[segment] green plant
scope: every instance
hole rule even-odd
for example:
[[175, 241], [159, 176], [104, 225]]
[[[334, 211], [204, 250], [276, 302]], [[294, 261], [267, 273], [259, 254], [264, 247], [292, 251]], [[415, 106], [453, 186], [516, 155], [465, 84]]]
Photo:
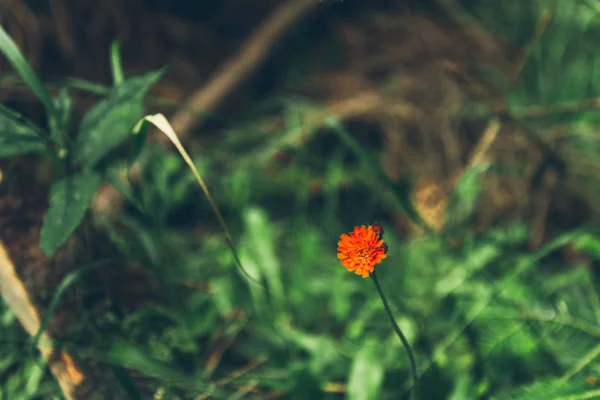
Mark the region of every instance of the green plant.
[[[109, 237], [119, 259], [144, 271], [124, 283], [126, 296], [110, 293], [111, 308], [84, 309], [63, 344], [79, 357], [111, 367], [132, 398], [222, 398], [277, 395], [286, 398], [338, 398], [343, 391], [350, 399], [396, 399], [410, 390], [412, 364], [385, 319], [390, 313], [415, 354], [423, 399], [583, 399], [598, 396], [600, 308], [596, 270], [563, 257], [558, 251], [570, 245], [593, 262], [598, 261], [600, 244], [593, 223], [560, 232], [534, 251], [527, 248], [533, 225], [526, 217], [473, 231], [469, 225], [486, 191], [481, 179], [492, 174], [517, 176], [520, 166], [491, 164], [471, 166], [462, 176], [449, 199], [445, 229], [435, 233], [426, 227], [423, 237], [405, 238], [391, 228], [386, 234], [389, 261], [378, 266], [381, 290], [387, 294], [389, 307], [384, 307], [368, 286], [347, 278], [333, 252], [338, 232], [377, 218], [405, 215], [415, 223], [425, 225], [410, 202], [411, 182], [392, 183], [376, 160], [377, 150], [359, 142], [341, 120], [310, 101], [296, 97], [269, 99], [270, 107], [236, 124], [231, 121], [219, 143], [194, 157], [177, 148], [185, 157], [146, 142], [146, 130], [151, 123], [179, 141], [163, 115], [144, 116], [144, 96], [162, 72], [127, 78], [120, 65], [116, 43], [110, 50], [114, 84], [84, 116], [75, 130], [66, 88], [51, 97], [5, 32], [0, 30], [0, 48], [46, 109], [47, 127], [40, 126], [4, 106], [0, 110], [0, 156], [37, 154], [50, 161], [54, 177], [40, 245], [51, 257], [85, 218], [92, 198], [102, 180], [114, 185], [128, 201], [128, 206], [97, 226]], [[524, 62], [506, 96], [506, 107], [512, 117], [533, 127], [543, 140], [551, 141], [549, 129], [561, 123], [571, 127], [565, 154], [579, 148], [585, 157], [566, 157], [576, 177], [595, 176], [594, 159], [598, 155], [596, 109], [564, 112], [566, 103], [578, 104], [596, 95], [593, 36], [598, 20], [588, 2], [525, 2], [487, 3], [463, 1], [465, 9], [524, 49]], [[0, 376], [5, 381], [0, 398], [49, 398], [59, 390], [37, 359], [22, 356], [23, 334], [18, 330], [12, 312], [2, 306]], [[88, 273], [102, 271], [106, 258], [76, 268], [58, 284], [42, 325], [41, 333], [68, 290], [80, 284]], [[535, 30], [547, 7], [558, 19], [555, 24]], [[260, 122], [269, 111], [285, 122], [273, 130]], [[129, 304], [138, 284], [152, 298]], [[128, 179], [131, 165], [140, 161], [139, 181]], [[583, 189], [593, 193], [600, 185], [592, 178]], [[291, 161], [273, 163], [279, 153], [289, 154]], [[333, 141], [332, 151], [324, 153], [323, 138]], [[211, 203], [199, 199], [196, 181]], [[98, 289], [81, 284], [84, 295]], [[129, 141], [129, 153], [115, 151]]]
[[113, 47], [111, 59], [114, 73], [114, 88], [83, 116], [74, 135], [72, 131], [71, 99], [67, 90], [61, 90], [55, 98], [51, 97], [4, 29], [0, 26], [0, 49], [14, 68], [45, 108], [48, 128], [41, 127], [10, 109], [3, 107], [0, 111], [0, 127], [2, 131], [0, 156], [7, 157], [23, 154], [41, 154], [51, 160], [52, 174], [54, 178], [50, 192], [50, 206], [45, 216], [40, 235], [40, 247], [50, 258], [77, 228], [85, 216], [100, 184], [104, 179], [103, 172], [110, 157], [109, 152], [129, 138], [131, 130], [144, 113], [143, 99], [150, 87], [162, 76], [163, 70], [124, 80], [118, 56], [118, 47]]

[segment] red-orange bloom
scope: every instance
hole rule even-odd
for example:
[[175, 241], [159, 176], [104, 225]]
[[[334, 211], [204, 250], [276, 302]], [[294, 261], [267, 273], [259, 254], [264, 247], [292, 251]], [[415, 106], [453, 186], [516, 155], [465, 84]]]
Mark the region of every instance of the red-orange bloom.
[[342, 234], [338, 243], [337, 256], [345, 267], [350, 271], [362, 276], [363, 278], [367, 278], [374, 271], [375, 265], [379, 263], [387, 257], [384, 241], [374, 230], [372, 226], [363, 226], [356, 227], [350, 234]]

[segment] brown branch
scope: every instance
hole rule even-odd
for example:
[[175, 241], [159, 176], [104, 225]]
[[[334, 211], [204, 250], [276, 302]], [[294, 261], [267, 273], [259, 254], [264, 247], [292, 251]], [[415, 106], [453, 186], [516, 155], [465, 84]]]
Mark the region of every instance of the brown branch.
[[74, 40], [73, 33], [72, 21], [69, 14], [68, 6], [64, 0], [50, 0], [50, 7], [56, 32], [57, 43], [61, 50], [63, 55], [70, 60], [74, 58], [76, 53], [76, 46]]
[[[196, 91], [185, 103], [182, 110], [175, 114], [170, 120], [171, 124], [181, 140], [185, 139], [192, 129], [202, 123], [203, 115], [217, 107], [225, 97], [229, 93], [256, 69], [287, 30], [304, 15], [319, 4], [322, 0], [291, 0], [279, 6], [255, 31], [242, 45], [240, 51], [224, 63], [209, 79], [207, 84]], [[123, 201], [121, 194], [114, 188], [104, 184], [100, 189], [91, 209], [98, 214], [104, 214], [111, 209], [121, 208]], [[151, 137], [166, 146], [169, 142], [167, 137], [152, 129]], [[139, 162], [132, 168], [132, 179], [137, 182]]]
[[[37, 345], [39, 351], [48, 364], [50, 371], [59, 385], [65, 400], [82, 400], [111, 398], [125, 394], [112, 377], [112, 373], [101, 366], [91, 362], [82, 363], [64, 350], [59, 350], [54, 347], [54, 341], [48, 333], [44, 332], [40, 335]], [[32, 301], [31, 297], [17, 271], [4, 243], [0, 240], [0, 293], [5, 302], [15, 313], [19, 322], [27, 333], [32, 337], [36, 335], [41, 325], [40, 313]]]
[[465, 170], [473, 166], [481, 163], [485, 161], [485, 156], [492, 145], [495, 141], [497, 137], [501, 127], [501, 123], [498, 118], [494, 118], [489, 121], [487, 126], [483, 134], [477, 143], [473, 151], [472, 152], [465, 168]]
[[490, 59], [496, 59], [499, 55], [503, 55], [504, 51], [490, 32], [484, 27], [480, 23], [477, 19], [468, 14], [457, 0], [438, 0], [438, 3], [452, 21], [461, 28], [463, 32], [469, 36]]
[[[221, 379], [214, 384], [218, 387], [220, 387], [230, 383], [245, 374], [263, 364], [267, 359], [266, 357], [263, 357], [253, 360], [248, 364], [234, 371], [227, 376]], [[196, 397], [195, 400], [204, 400], [210, 397], [210, 393], [206, 393]]]
[[[293, 136], [299, 138], [300, 143], [308, 140], [308, 133], [323, 125], [328, 117], [333, 115], [340, 120], [345, 120], [368, 114], [372, 114], [384, 112], [407, 118], [422, 114], [422, 111], [405, 102], [397, 101], [391, 105], [387, 103], [380, 93], [374, 90], [364, 90], [349, 98], [333, 101], [325, 105], [322, 109], [306, 115], [306, 121]], [[107, 216], [113, 214], [124, 205], [125, 200], [121, 194], [115, 187], [106, 184], [101, 187], [92, 204], [92, 212], [97, 216]], [[137, 162], [131, 170], [131, 179], [135, 182], [139, 181], [142, 162]], [[267, 120], [265, 124], [272, 124], [275, 128], [278, 124], [276, 117], [271, 120]], [[274, 150], [272, 156], [274, 160], [282, 153], [278, 150]], [[121, 183], [125, 185], [130, 184], [124, 178]]]
[[567, 165], [561, 156], [545, 140], [541, 138], [537, 132], [511, 113], [507, 111], [502, 111], [497, 113], [497, 117], [500, 118], [501, 122], [515, 125], [522, 129], [525, 137], [534, 147], [541, 151], [542, 154], [546, 161], [561, 175], [565, 172]]
[[[250, 36], [242, 45], [240, 50], [228, 60], [208, 79], [208, 83], [199, 89], [187, 100], [185, 105], [187, 109], [201, 110], [205, 113], [213, 111], [231, 91], [252, 73], [264, 60], [270, 51], [289, 28], [304, 15], [319, 4], [322, 0], [289, 0], [278, 7]], [[191, 130], [202, 122], [203, 117], [197, 113], [192, 113], [182, 110], [174, 115], [170, 120], [175, 131], [179, 134], [180, 138], [184, 139]], [[160, 134], [160, 140], [164, 141], [164, 136]]]

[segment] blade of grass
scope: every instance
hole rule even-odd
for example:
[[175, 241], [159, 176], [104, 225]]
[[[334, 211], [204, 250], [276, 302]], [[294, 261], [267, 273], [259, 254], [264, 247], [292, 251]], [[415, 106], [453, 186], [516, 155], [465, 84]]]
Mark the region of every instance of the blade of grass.
[[334, 130], [334, 131], [346, 145], [358, 155], [360, 159], [365, 161], [372, 173], [392, 191], [400, 207], [411, 220], [423, 228], [426, 233], [431, 234], [434, 232], [421, 217], [418, 212], [414, 207], [410, 199], [410, 187], [409, 182], [405, 182], [400, 185], [396, 183], [387, 175], [378, 162], [376, 162], [350, 134], [346, 130], [340, 122], [335, 116], [331, 116], [326, 119], [327, 125]]
[[55, 142], [46, 131], [16, 111], [1, 104], [0, 105], [0, 113], [8, 118], [12, 119], [14, 121], [25, 125], [37, 134], [42, 139], [49, 143], [55, 143]]
[[600, 389], [595, 389], [597, 390], [587, 391], [587, 392], [575, 395], [565, 396], [556, 398], [553, 400], [583, 400], [597, 398], [600, 396]]
[[175, 146], [184, 160], [191, 170], [205, 195], [217, 219], [220, 226], [223, 231], [228, 245], [234, 257], [236, 263], [239, 269], [248, 280], [257, 284], [266, 289], [263, 283], [253, 278], [244, 268], [232, 239], [227, 225], [211, 195], [209, 190], [194, 164], [191, 158], [181, 143], [177, 135], [164, 115], [160, 114], [149, 115], [140, 120], [134, 128], [134, 134], [138, 134], [142, 128], [142, 124], [146, 121], [151, 123], [157, 127]]
[[142, 400], [141, 394], [138, 388], [133, 380], [126, 370], [126, 369], [119, 366], [113, 366], [113, 372], [115, 376], [123, 388], [126, 392], [130, 399], [135, 400]]
[[600, 355], [600, 345], [598, 345], [588, 352], [585, 356], [580, 359], [574, 367], [565, 373], [563, 377], [559, 380], [558, 384], [564, 384], [575, 375], [580, 372]]
[[544, 257], [571, 242], [581, 235], [582, 230], [578, 229], [566, 233], [556, 238], [547, 244], [542, 248], [533, 254], [522, 257], [517, 264], [513, 272], [506, 275], [495, 287], [493, 291], [486, 300], [473, 306], [469, 311], [465, 313], [465, 321], [459, 326], [451, 331], [440, 342], [434, 351], [434, 355], [428, 364], [419, 372], [419, 379], [436, 363], [441, 354], [447, 351], [458, 339], [467, 328], [478, 318], [483, 314], [487, 307], [491, 305], [493, 300], [507, 288], [509, 284], [536, 266], [538, 261]]
[[[207, 391], [210, 384], [206, 379], [202, 373], [189, 374], [165, 362], [159, 361], [149, 356], [147, 352], [143, 349], [128, 341], [118, 338], [111, 338], [109, 346], [103, 350], [91, 349], [79, 349], [78, 354], [82, 359], [89, 359], [103, 362], [118, 367], [137, 371], [146, 376], [159, 379], [168, 382], [170, 386], [188, 390], [199, 391]], [[215, 398], [223, 398], [222, 389], [215, 389], [214, 394]]]
[[[79, 78], [67, 77], [56, 77], [50, 80], [46, 80], [43, 87], [54, 89], [67, 88], [82, 92], [100, 96], [108, 94], [112, 87], [105, 85]], [[204, 110], [202, 110], [192, 107], [183, 105], [178, 101], [172, 100], [167, 98], [155, 96], [147, 96], [148, 104], [180, 110], [199, 115], [209, 117], [214, 120], [223, 123], [227, 122], [225, 119], [213, 113], [208, 113]], [[14, 74], [7, 73], [1, 76], [0, 85], [4, 88], [14, 88], [21, 89], [24, 82], [20, 77]]]
[[118, 40], [114, 40], [111, 45], [110, 51], [111, 71], [114, 85], [117, 86], [122, 83], [124, 79], [124, 75], [121, 62], [120, 53], [120, 43]]
[[49, 306], [44, 315], [39, 328], [32, 340], [33, 345], [36, 347], [41, 336], [45, 330], [61, 299], [69, 287], [87, 273], [95, 269], [117, 261], [116, 259], [107, 259], [87, 264], [71, 272], [66, 276], [65, 276], [57, 287], [53, 295]]
[[5, 56], [18, 74], [44, 106], [48, 114], [52, 118], [56, 118], [56, 111], [51, 97], [42, 84], [38, 77], [22, 54], [18, 47], [1, 25], [0, 28], [0, 50]]

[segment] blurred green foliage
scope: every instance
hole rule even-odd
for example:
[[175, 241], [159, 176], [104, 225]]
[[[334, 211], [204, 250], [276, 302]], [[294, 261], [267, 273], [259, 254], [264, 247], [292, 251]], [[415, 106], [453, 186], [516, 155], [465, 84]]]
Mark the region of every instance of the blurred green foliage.
[[486, 2], [470, 0], [459, 0], [465, 9], [481, 20], [486, 28], [499, 35], [521, 51], [516, 64], [522, 64], [522, 68], [518, 68], [515, 83], [492, 72], [491, 80], [501, 87], [505, 88], [507, 109], [524, 122], [535, 128], [537, 133], [547, 138], [560, 126], [569, 133], [556, 140], [556, 145], [570, 162], [569, 173], [596, 204], [600, 199], [600, 192], [598, 155], [600, 144], [596, 130], [600, 119], [596, 100], [600, 95], [600, 54], [597, 49], [596, 43], [600, 30], [599, 6], [596, 0], [543, 0], [521, 1], [517, 0]]
[[[76, 356], [98, 360], [112, 367], [133, 398], [192, 399], [206, 393], [215, 398], [243, 398], [255, 389], [260, 399], [273, 392], [291, 399], [399, 399], [407, 394], [411, 384], [408, 361], [384, 314], [383, 307], [370, 282], [347, 273], [334, 255], [339, 234], [379, 218], [388, 228], [389, 257], [378, 268], [378, 276], [395, 310], [395, 317], [416, 352], [424, 399], [585, 399], [600, 395], [596, 379], [600, 373], [600, 303], [596, 273], [585, 265], [569, 265], [556, 251], [570, 244], [596, 261], [600, 256], [600, 239], [588, 226], [563, 233], [534, 252], [527, 249], [532, 225], [526, 220], [499, 225], [478, 233], [469, 228], [469, 218], [479, 205], [481, 167], [475, 167], [464, 174], [451, 198], [447, 218], [454, 242], [444, 231], [406, 240], [395, 234], [388, 217], [402, 211], [419, 222], [409, 202], [409, 187], [393, 185], [372, 159], [376, 150], [358, 144], [333, 115], [313, 123], [321, 108], [301, 98], [273, 99], [286, 124], [281, 132], [272, 132], [251, 118], [238, 125], [215, 148], [197, 154], [194, 161], [226, 216], [245, 270], [259, 285], [240, 273], [209, 208], [180, 156], [130, 135], [131, 128], [143, 115], [143, 97], [162, 72], [136, 77], [124, 77], [113, 46], [114, 87], [84, 116], [75, 135], [70, 128], [70, 102], [67, 90], [52, 99], [4, 31], [0, 29], [0, 48], [48, 111], [49, 132], [5, 107], [0, 108], [0, 156], [5, 157], [34, 152], [44, 154], [54, 162], [56, 178], [50, 196], [51, 204], [44, 221], [40, 245], [50, 256], [83, 221], [100, 180], [112, 183], [131, 203], [110, 220], [97, 221], [130, 265], [141, 265], [161, 284], [163, 299], [128, 312], [112, 311], [81, 316], [82, 323], [72, 327], [70, 349]], [[528, 118], [527, 107], [552, 107], [600, 96], [600, 63], [595, 39], [600, 27], [600, 14], [594, 1], [515, 1], [480, 2], [463, 0], [463, 6], [492, 30], [526, 51], [525, 62], [514, 85], [507, 92], [507, 107], [544, 134], [555, 124], [570, 124], [569, 145], [578, 152], [571, 169], [592, 193], [600, 194], [596, 167], [599, 154], [597, 110], [554, 112]], [[0, 308], [0, 399], [58, 398], [60, 392], [38, 356], [31, 355], [10, 309]], [[52, 304], [58, 304], [66, 286], [77, 283], [94, 266], [83, 266], [57, 290]], [[142, 166], [138, 184], [127, 180], [120, 174], [138, 159]], [[271, 161], [281, 150], [295, 155], [292, 161], [273, 169]], [[539, 36], [535, 30], [547, 9], [554, 18]], [[124, 159], [113, 150], [131, 140], [131, 154]], [[135, 371], [150, 379], [131, 381], [126, 371]], [[316, 181], [321, 190], [317, 196], [310, 188]], [[323, 136], [334, 141], [335, 146], [324, 146]]]

